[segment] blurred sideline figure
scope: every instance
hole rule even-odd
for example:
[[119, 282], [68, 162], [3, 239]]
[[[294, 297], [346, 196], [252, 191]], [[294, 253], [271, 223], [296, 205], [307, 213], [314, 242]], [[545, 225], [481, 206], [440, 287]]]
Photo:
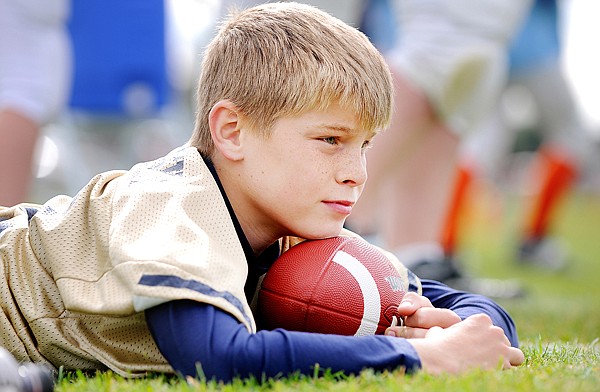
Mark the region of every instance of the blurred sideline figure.
[[44, 189], [34, 189], [38, 198], [47, 198], [43, 194], [65, 193], [70, 194], [77, 191], [95, 173], [110, 170], [127, 168], [137, 161], [154, 159], [179, 142], [171, 141], [171, 127], [163, 120], [168, 107], [174, 96], [168, 73], [166, 28], [167, 20], [165, 0], [87, 0], [72, 2], [70, 17], [67, 25], [72, 45], [74, 62], [72, 84], [68, 104], [57, 127], [49, 130], [48, 135], [56, 144], [59, 151], [59, 161], [53, 173], [42, 181]]
[[73, 66], [68, 102], [58, 121], [44, 129], [44, 141], [39, 160], [38, 177], [31, 192], [32, 201], [46, 200], [56, 194], [74, 194], [96, 173], [116, 169], [125, 169], [137, 162], [151, 160], [164, 154], [187, 139], [186, 128], [194, 116], [192, 105], [192, 90], [199, 66], [195, 54], [208, 37], [207, 31], [216, 23], [211, 16], [215, 13], [218, 1], [174, 0], [88, 0], [72, 2], [67, 27], [72, 48]]
[[0, 0], [0, 205], [12, 205], [27, 201], [33, 174], [33, 165], [35, 152], [41, 127], [55, 119], [65, 105], [70, 88], [71, 62], [70, 48], [66, 24], [69, 12], [69, 0]]
[[[379, 135], [368, 155], [368, 183], [348, 222], [350, 228], [394, 253], [420, 277], [438, 279], [439, 275], [429, 276], [429, 263], [422, 263], [429, 260], [431, 251], [441, 250], [439, 241], [456, 167], [459, 141], [478, 126], [495, 104], [506, 81], [507, 67], [507, 47], [532, 4], [526, 0], [362, 0], [341, 1], [304, 1], [322, 8], [356, 27], [362, 27], [386, 56], [392, 70], [396, 91], [396, 106], [391, 128]], [[478, 293], [482, 287], [490, 287], [489, 283], [465, 286], [466, 281], [452, 263], [435, 263], [444, 267], [442, 281], [460, 277], [464, 289]], [[265, 1], [225, 0], [223, 4], [225, 11], [230, 5], [249, 6]], [[494, 297], [498, 290], [480, 292]]]
[[515, 103], [501, 101], [484, 126], [464, 143], [461, 160], [441, 241], [446, 257], [453, 258], [457, 253], [459, 242], [457, 237], [460, 230], [460, 217], [467, 202], [471, 182], [481, 176], [497, 180], [503, 167], [509, 160], [519, 130], [507, 113], [506, 105], [518, 105], [531, 108], [535, 115], [525, 127], [532, 127], [539, 135], [542, 144], [533, 147], [536, 151], [525, 180], [529, 201], [526, 205], [522, 225], [519, 229], [515, 259], [521, 263], [540, 266], [552, 270], [564, 267], [569, 254], [562, 243], [551, 236], [553, 219], [562, 199], [572, 189], [581, 170], [590, 158], [592, 145], [589, 132], [585, 128], [568, 81], [565, 77], [561, 62], [561, 4], [556, 0], [537, 0], [525, 24], [511, 46], [511, 64], [508, 95], [520, 99]]
[[[64, 114], [58, 136], [55, 140], [70, 145], [62, 147], [61, 159], [78, 164], [62, 164], [62, 181], [69, 194], [79, 189], [93, 173], [130, 167], [138, 158], [134, 146], [144, 135], [133, 135], [136, 124], [144, 124], [144, 133], [156, 137], [157, 142], [165, 140], [166, 129], [153, 129], [145, 120], [159, 118], [163, 109], [169, 100], [171, 91], [167, 76], [165, 25], [165, 9], [163, 0], [131, 0], [127, 1], [107, 0], [72, 1], [71, 15], [68, 26], [73, 48], [74, 63], [72, 88], [67, 109]], [[145, 150], [152, 151], [155, 147], [150, 138], [143, 138], [146, 142]], [[149, 155], [145, 160], [155, 158]]]

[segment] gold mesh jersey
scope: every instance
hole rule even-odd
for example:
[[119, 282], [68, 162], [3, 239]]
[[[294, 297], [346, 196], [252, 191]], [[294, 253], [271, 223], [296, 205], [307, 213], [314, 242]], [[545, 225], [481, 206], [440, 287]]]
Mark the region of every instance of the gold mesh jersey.
[[[155, 161], [135, 165], [130, 171], [112, 171], [97, 175], [75, 197], [57, 196], [41, 206], [23, 204], [10, 208], [0, 207], [0, 346], [7, 348], [19, 360], [41, 362], [70, 369], [110, 369], [124, 376], [143, 376], [147, 371], [166, 372], [173, 371], [157, 348], [146, 324], [143, 310], [176, 299], [189, 299], [213, 305], [233, 315], [251, 332], [255, 332], [255, 322], [244, 292], [248, 268], [246, 258], [227, 207], [214, 178], [196, 148], [183, 146]], [[282, 250], [302, 240], [293, 237], [282, 239]]]

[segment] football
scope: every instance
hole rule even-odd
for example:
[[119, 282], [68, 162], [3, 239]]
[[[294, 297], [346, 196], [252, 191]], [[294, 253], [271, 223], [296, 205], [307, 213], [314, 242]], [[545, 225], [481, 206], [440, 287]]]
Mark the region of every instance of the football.
[[398, 307], [407, 289], [404, 278], [394, 265], [381, 250], [360, 238], [340, 236], [328, 239], [305, 241], [291, 248], [280, 256], [271, 267], [264, 278], [258, 296], [258, 322], [260, 327], [266, 329], [282, 328], [287, 330], [358, 336], [364, 335], [381, 334], [392, 324]]

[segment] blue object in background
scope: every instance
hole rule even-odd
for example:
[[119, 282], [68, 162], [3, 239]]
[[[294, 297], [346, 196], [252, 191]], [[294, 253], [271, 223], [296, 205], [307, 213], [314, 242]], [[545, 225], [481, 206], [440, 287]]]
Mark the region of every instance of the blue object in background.
[[514, 72], [535, 67], [546, 62], [554, 63], [560, 56], [561, 48], [559, 34], [559, 24], [558, 5], [556, 0], [536, 0], [531, 10], [520, 31], [513, 41], [509, 51], [511, 71]]
[[165, 34], [165, 5], [163, 0], [72, 0], [72, 8], [69, 29], [72, 39], [74, 58], [74, 74], [70, 104], [71, 109], [100, 115], [140, 117], [154, 114], [167, 103], [170, 97], [170, 86], [167, 73]]
[[359, 28], [365, 35], [367, 35], [373, 44], [380, 52], [385, 53], [394, 47], [398, 38], [398, 22], [393, 8], [389, 0], [367, 0], [364, 5], [363, 14], [362, 12]]

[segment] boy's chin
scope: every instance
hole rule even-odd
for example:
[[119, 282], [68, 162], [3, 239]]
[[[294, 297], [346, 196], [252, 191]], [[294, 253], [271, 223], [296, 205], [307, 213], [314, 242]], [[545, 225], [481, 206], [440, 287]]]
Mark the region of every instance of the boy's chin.
[[307, 233], [301, 234], [297, 234], [297, 236], [308, 240], [313, 240], [329, 238], [339, 236], [341, 233], [343, 226], [344, 225], [340, 225], [336, 227], [332, 227], [328, 230], [323, 230], [323, 227], [316, 230], [310, 231], [305, 232]]

